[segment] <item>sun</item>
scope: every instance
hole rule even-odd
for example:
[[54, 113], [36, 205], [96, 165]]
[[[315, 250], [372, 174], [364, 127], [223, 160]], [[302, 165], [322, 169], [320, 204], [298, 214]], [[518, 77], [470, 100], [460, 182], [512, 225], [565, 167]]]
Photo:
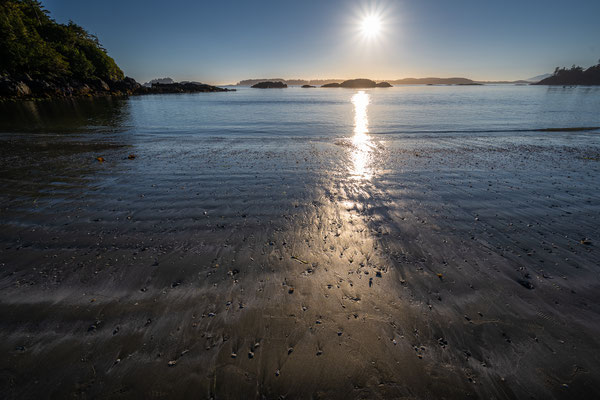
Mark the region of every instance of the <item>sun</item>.
[[381, 20], [378, 16], [370, 15], [363, 18], [361, 25], [361, 30], [364, 36], [368, 38], [372, 38], [377, 37], [381, 30]]

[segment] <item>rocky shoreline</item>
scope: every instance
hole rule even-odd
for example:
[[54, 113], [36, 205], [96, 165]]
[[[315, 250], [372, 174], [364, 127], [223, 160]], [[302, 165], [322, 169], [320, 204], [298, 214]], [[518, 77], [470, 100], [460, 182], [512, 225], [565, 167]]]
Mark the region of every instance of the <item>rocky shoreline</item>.
[[97, 79], [86, 81], [81, 81], [73, 79], [61, 79], [49, 80], [32, 78], [26, 74], [17, 78], [6, 76], [0, 77], [0, 100], [21, 100], [80, 97], [103, 96], [109, 95], [118, 96], [153, 94], [182, 93], [211, 92], [218, 92], [235, 91], [235, 89], [229, 89], [198, 83], [173, 83], [167, 84], [155, 83], [150, 87], [142, 86], [132, 78], [126, 76], [123, 80], [108, 81]]

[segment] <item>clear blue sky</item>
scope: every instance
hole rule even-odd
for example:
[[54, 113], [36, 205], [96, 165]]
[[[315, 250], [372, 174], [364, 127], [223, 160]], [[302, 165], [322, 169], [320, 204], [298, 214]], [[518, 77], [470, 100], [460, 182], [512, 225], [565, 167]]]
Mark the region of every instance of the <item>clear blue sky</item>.
[[[54, 19], [64, 23], [72, 20], [98, 36], [101, 42], [127, 75], [143, 82], [156, 77], [169, 76], [177, 80], [196, 80], [209, 83], [234, 83], [242, 79], [269, 77], [296, 78], [342, 78], [363, 77], [377, 79], [436, 76], [441, 77], [462, 76], [480, 80], [521, 79], [552, 71], [555, 66], [592, 65], [600, 58], [600, 0], [497, 0], [403, 0], [374, 1], [334, 0], [221, 1], [183, 0], [157, 1], [149, 0], [41, 0]], [[382, 24], [380, 35], [368, 40], [359, 32], [363, 15], [378, 14]]]

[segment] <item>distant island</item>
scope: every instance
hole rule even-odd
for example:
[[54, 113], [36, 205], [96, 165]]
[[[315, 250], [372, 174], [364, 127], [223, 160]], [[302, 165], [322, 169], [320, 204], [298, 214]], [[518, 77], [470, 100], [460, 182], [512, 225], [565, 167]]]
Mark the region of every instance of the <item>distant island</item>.
[[581, 67], [573, 65], [570, 69], [562, 68], [557, 67], [552, 75], [536, 83], [532, 83], [535, 85], [588, 85], [592, 86], [600, 85], [600, 59], [598, 64], [590, 67], [585, 70]]
[[453, 78], [441, 78], [430, 77], [426, 78], [407, 78], [396, 80], [389, 81], [393, 84], [420, 84], [443, 85], [450, 85], [465, 84], [476, 83], [470, 79], [457, 77]]
[[323, 85], [323, 84], [336, 82], [339, 83], [343, 81], [343, 79], [315, 79], [311, 80], [299, 79], [268, 78], [253, 78], [239, 81], [235, 86], [252, 86], [258, 83], [267, 81], [276, 82], [281, 82], [291, 86], [312, 85]]
[[[530, 81], [523, 80], [513, 81], [475, 81], [471, 79], [459, 77], [444, 78], [430, 77], [426, 78], [407, 78], [384, 81], [392, 85], [472, 85], [492, 83], [503, 83], [507, 84], [530, 83]], [[280, 82], [292, 86], [299, 86], [304, 87], [313, 86], [338, 87], [334, 84], [341, 84], [347, 80], [341, 79], [311, 79], [313, 80], [297, 79], [267, 78], [261, 79], [248, 79], [239, 81], [235, 86], [252, 86], [258, 83], [269, 81], [270, 82]]]
[[300, 87], [305, 88], [315, 88], [316, 86], [311, 85], [307, 84], [305, 84]]
[[148, 86], [142, 86], [132, 78], [126, 76], [102, 46], [97, 38], [75, 23], [59, 24], [50, 17], [48, 12], [38, 1], [3, 0], [0, 22], [0, 31], [3, 35], [0, 39], [0, 100], [13, 99], [35, 99], [61, 97], [146, 94], [159, 93], [179, 93], [228, 91], [229, 90], [199, 83], [175, 83], [170, 77], [148, 82]]
[[167, 77], [163, 78], [159, 78], [153, 79], [148, 82], [142, 84], [142, 86], [148, 87], [152, 87], [153, 84], [172, 84], [176, 82], [172, 79], [173, 78]]
[[333, 88], [337, 87], [346, 88], [374, 88], [379, 87], [383, 88], [393, 86], [387, 82], [383, 82], [377, 83], [369, 79], [353, 79], [351, 80], [347, 80], [340, 83], [331, 83], [320, 86], [326, 88]]
[[251, 86], [251, 88], [268, 89], [277, 89], [288, 88], [287, 84], [284, 83], [280, 81], [266, 81], [264, 82], [260, 82], [255, 84]]
[[181, 93], [191, 93], [214, 92], [222, 92], [235, 91], [235, 89], [230, 89], [213, 86], [196, 82], [175, 82], [171, 83], [154, 83], [151, 87], [141, 86], [136, 89], [132, 94], [158, 94]]

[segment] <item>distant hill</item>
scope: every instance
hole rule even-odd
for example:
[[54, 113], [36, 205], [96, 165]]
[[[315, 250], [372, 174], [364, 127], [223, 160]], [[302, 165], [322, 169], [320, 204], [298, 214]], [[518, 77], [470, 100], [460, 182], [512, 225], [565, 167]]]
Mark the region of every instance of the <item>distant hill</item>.
[[448, 84], [452, 85], [463, 84], [469, 84], [476, 83], [470, 79], [457, 77], [451, 78], [441, 78], [429, 77], [427, 78], [407, 78], [395, 80], [388, 81], [389, 83], [394, 84]]
[[331, 83], [322, 85], [321, 87], [326, 88], [334, 88], [338, 87], [343, 88], [374, 88], [379, 87], [384, 88], [393, 86], [387, 82], [383, 82], [377, 83], [369, 79], [353, 79], [351, 80], [347, 80], [340, 83]]
[[[320, 86], [335, 83], [341, 83], [345, 81], [344, 79], [315, 79], [311, 80], [297, 79], [269, 78], [262, 78], [260, 79], [249, 79], [243, 80], [237, 83], [237, 86], [251, 86], [257, 83], [266, 81], [277, 82], [282, 82], [288, 85], [316, 85]], [[465, 78], [435, 78], [407, 78], [395, 80], [388, 80], [386, 81], [392, 84], [470, 84], [475, 82], [473, 80]]]
[[[148, 82], [145, 83], [141, 86], [150, 87], [155, 83], [164, 84], [171, 84], [175, 83], [175, 81], [169, 77], [164, 77], [166, 78], [159, 78], [153, 79]], [[186, 82], [180, 82], [183, 83], [188, 83]]]
[[573, 65], [570, 69], [562, 68], [557, 67], [552, 75], [534, 84], [539, 85], [600, 85], [600, 62], [596, 65], [592, 66], [585, 70], [581, 67]]

